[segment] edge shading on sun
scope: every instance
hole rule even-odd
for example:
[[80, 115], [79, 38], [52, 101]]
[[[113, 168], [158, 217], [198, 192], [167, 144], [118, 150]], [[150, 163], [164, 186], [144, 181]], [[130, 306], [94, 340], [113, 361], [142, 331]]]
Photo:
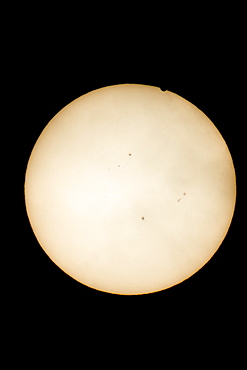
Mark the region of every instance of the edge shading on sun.
[[236, 178], [232, 159], [226, 143], [217, 129], [207, 116], [192, 104], [181, 97], [169, 91], [163, 92], [158, 87], [130, 84], [124, 84], [107, 87], [93, 91], [78, 98], [61, 110], [46, 126], [37, 141], [29, 158], [25, 181], [25, 197], [27, 213], [36, 238], [45, 252], [55, 264], [74, 279], [94, 289], [117, 294], [145, 294], [169, 288], [188, 278], [201, 268], [216, 252], [226, 235], [233, 217], [236, 195]]

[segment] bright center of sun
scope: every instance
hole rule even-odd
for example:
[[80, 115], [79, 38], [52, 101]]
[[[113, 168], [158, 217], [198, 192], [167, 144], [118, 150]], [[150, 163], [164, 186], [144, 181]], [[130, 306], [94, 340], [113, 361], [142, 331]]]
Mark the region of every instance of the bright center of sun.
[[28, 163], [25, 181], [25, 196], [27, 212], [32, 228], [39, 243], [51, 260], [70, 276], [85, 285], [101, 291], [119, 294], [145, 294], [169, 288], [187, 279], [209, 261], [221, 244], [229, 228], [234, 211], [236, 194], [236, 180], [232, 159], [224, 139], [209, 118], [191, 103], [171, 92], [162, 92], [159, 88], [143, 85], [125, 84], [98, 89], [80, 97], [65, 107], [48, 123], [35, 144]]

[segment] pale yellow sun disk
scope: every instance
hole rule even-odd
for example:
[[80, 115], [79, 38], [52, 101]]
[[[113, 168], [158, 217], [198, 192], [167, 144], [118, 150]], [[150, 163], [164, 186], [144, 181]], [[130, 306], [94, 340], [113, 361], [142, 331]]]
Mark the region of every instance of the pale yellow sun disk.
[[236, 182], [233, 162], [225, 141], [208, 117], [192, 104], [181, 97], [169, 91], [163, 92], [158, 88], [144, 85], [125, 84], [98, 89], [80, 97], [61, 110], [47, 125], [36, 142], [28, 163], [25, 181], [25, 196], [27, 212], [33, 230], [41, 246], [53, 262], [74, 279], [94, 289], [120, 294], [142, 294], [163, 290], [181, 282], [195, 273], [212, 257], [222, 242], [229, 228], [234, 211], [236, 194]]

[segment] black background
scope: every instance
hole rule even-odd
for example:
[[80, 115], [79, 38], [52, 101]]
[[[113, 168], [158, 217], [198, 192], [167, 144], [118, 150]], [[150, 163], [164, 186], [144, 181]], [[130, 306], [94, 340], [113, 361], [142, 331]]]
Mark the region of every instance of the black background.
[[[234, 162], [238, 186], [240, 175], [240, 151], [238, 139], [242, 131], [241, 121], [236, 114], [240, 102], [238, 89], [240, 78], [238, 61], [242, 58], [229, 31], [228, 37], [219, 30], [216, 34], [208, 34], [209, 26], [207, 22], [200, 30], [198, 39], [194, 28], [184, 36], [184, 27], [175, 36], [173, 28], [163, 27], [159, 22], [157, 30], [150, 32], [150, 23], [140, 20], [137, 26], [133, 21], [130, 30], [128, 19], [119, 26], [116, 19], [108, 29], [103, 21], [94, 31], [94, 25], [68, 31], [64, 23], [56, 18], [58, 22], [54, 27], [52, 19], [36, 29], [23, 27], [21, 36], [16, 35], [15, 56], [19, 62], [12, 69], [14, 77], [9, 100], [15, 101], [18, 117], [13, 124], [16, 135], [16, 148], [15, 159], [17, 194], [14, 216], [15, 220], [9, 243], [15, 252], [16, 277], [9, 280], [11, 296], [16, 307], [17, 322], [25, 321], [35, 326], [49, 320], [61, 327], [78, 324], [82, 327], [88, 322], [99, 327], [116, 326], [117, 331], [130, 330], [129, 335], [136, 331], [145, 335], [146, 329], [154, 327], [164, 333], [168, 325], [184, 327], [195, 336], [211, 327], [211, 337], [222, 336], [235, 327], [238, 313], [243, 301], [243, 278], [239, 265], [243, 257], [243, 243], [239, 239], [240, 221], [238, 195], [234, 217], [226, 238], [214, 256], [200, 271], [184, 282], [167, 290], [151, 294], [136, 296], [122, 296], [101, 292], [82, 285], [65, 274], [48, 258], [39, 245], [32, 231], [25, 211], [24, 192], [25, 171], [32, 148], [43, 129], [57, 112], [74, 99], [90, 91], [106, 86], [124, 83], [136, 83], [160, 87], [180, 95], [194, 104], [206, 114], [220, 131], [228, 146]], [[226, 23], [224, 29], [229, 29]]]

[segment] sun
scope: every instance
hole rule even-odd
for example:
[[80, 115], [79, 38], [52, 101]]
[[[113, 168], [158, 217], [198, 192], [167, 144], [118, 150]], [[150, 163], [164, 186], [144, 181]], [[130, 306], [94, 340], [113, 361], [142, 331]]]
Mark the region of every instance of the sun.
[[194, 105], [176, 94], [168, 91], [163, 92], [157, 87], [133, 84], [124, 84], [101, 88], [79, 97], [64, 108], [47, 124], [34, 146], [28, 162], [25, 180], [25, 195], [26, 207], [31, 226], [41, 247], [54, 263], [66, 273], [79, 282], [94, 289], [115, 294], [146, 294], [166, 289], [180, 283], [195, 273], [209, 261], [221, 244], [227, 233], [233, 216], [236, 197], [236, 180], [234, 166], [227, 144], [211, 120]]

